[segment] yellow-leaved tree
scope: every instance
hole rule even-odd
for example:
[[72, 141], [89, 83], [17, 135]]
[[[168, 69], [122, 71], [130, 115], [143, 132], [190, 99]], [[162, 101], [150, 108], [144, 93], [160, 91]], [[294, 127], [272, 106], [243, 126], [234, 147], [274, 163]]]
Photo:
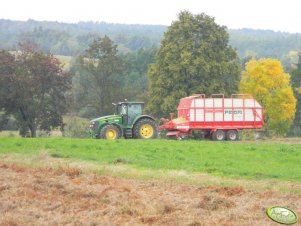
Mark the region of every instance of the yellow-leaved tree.
[[243, 93], [248, 93], [253, 95], [263, 106], [265, 110], [265, 129], [272, 130], [278, 135], [284, 135], [287, 133], [294, 118], [296, 107], [296, 99], [294, 96], [292, 88], [290, 84], [290, 75], [284, 72], [280, 61], [273, 59], [263, 59], [255, 60], [253, 59], [246, 63], [245, 71], [243, 71], [242, 78], [240, 82], [240, 91]]

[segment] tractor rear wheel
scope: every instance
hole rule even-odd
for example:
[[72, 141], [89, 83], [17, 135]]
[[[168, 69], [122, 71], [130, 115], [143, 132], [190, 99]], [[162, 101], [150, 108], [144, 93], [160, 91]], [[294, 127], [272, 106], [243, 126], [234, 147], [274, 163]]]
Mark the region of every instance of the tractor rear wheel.
[[235, 141], [239, 139], [238, 132], [235, 130], [229, 130], [229, 132], [228, 130], [226, 134], [227, 140], [231, 141]]
[[103, 139], [113, 140], [118, 139], [121, 137], [121, 133], [118, 127], [114, 125], [107, 125], [103, 127], [100, 132], [100, 137]]
[[221, 141], [225, 140], [225, 132], [222, 130], [218, 130], [212, 133], [212, 139], [217, 141]]
[[158, 134], [157, 129], [157, 125], [154, 120], [147, 118], [142, 118], [136, 123], [133, 129], [133, 134], [135, 138], [144, 139], [150, 139], [157, 138]]

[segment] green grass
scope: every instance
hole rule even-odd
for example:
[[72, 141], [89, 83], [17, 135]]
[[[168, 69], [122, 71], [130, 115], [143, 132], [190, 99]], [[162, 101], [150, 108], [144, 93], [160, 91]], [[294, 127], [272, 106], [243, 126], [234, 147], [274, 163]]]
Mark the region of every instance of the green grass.
[[247, 178], [260, 179], [264, 178], [297, 181], [301, 181], [301, 144], [279, 144], [257, 143], [199, 141], [147, 140], [121, 140], [113, 141], [86, 139], [44, 138], [20, 138], [0, 137], [0, 155], [18, 154], [32, 156], [45, 152], [52, 157], [78, 161], [89, 161], [100, 165], [117, 164], [123, 164], [136, 169], [165, 170], [184, 170], [188, 172], [199, 172], [219, 176], [235, 178]]

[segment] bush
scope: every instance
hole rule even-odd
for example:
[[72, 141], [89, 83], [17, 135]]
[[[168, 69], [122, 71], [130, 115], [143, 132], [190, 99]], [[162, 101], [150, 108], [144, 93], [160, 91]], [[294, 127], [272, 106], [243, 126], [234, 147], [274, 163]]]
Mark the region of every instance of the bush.
[[40, 137], [50, 137], [51, 133], [50, 131], [40, 130], [38, 131], [37, 132], [37, 136]]
[[88, 132], [89, 124], [89, 120], [87, 119], [74, 116], [67, 116], [65, 117], [64, 118], [64, 128], [62, 129], [62, 133], [63, 137], [71, 137], [84, 138], [88, 138], [89, 136]]
[[242, 140], [259, 140], [263, 140], [272, 138], [274, 135], [274, 131], [270, 130], [252, 130], [244, 129], [246, 130], [241, 130], [239, 133], [241, 134], [239, 135]]
[[16, 120], [12, 117], [7, 116], [0, 112], [0, 131], [3, 130], [9, 130], [13, 131], [18, 130], [18, 127], [16, 123]]
[[6, 130], [10, 130], [15, 131], [13, 130], [18, 130], [18, 128], [16, 120], [13, 118], [9, 118], [7, 123], [5, 127]]
[[295, 126], [293, 125], [287, 135], [287, 137], [301, 137], [301, 127]]
[[5, 125], [6, 125], [8, 120], [6, 116], [4, 115], [2, 115], [1, 111], [0, 113], [0, 131], [4, 130]]
[[100, 112], [96, 111], [98, 110], [92, 107], [84, 107], [82, 108], [81, 108], [77, 114], [78, 114], [78, 116], [86, 118], [93, 117], [95, 117], [100, 114], [98, 113]]

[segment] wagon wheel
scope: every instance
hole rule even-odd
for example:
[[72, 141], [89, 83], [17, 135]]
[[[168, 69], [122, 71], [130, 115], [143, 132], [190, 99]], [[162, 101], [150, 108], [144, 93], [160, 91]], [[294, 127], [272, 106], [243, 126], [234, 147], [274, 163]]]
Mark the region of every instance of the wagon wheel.
[[222, 130], [218, 130], [214, 132], [213, 131], [212, 138], [212, 139], [217, 141], [221, 141], [225, 140], [225, 132]]
[[235, 130], [229, 130], [228, 132], [227, 130], [226, 136], [227, 140], [231, 141], [235, 141], [239, 139], [239, 136], [237, 131]]

